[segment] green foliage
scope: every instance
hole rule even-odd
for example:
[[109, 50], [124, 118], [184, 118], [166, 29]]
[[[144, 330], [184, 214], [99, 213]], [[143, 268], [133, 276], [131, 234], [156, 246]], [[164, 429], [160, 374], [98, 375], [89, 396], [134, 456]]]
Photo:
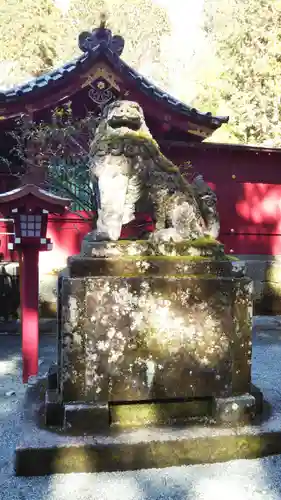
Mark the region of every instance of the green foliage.
[[54, 157], [51, 161], [47, 168], [46, 182], [47, 186], [53, 193], [70, 198], [72, 201], [71, 207], [72, 211], [92, 211], [95, 205], [95, 200], [93, 199], [88, 167], [84, 162], [78, 161], [75, 163], [67, 163], [62, 159]]
[[77, 41], [79, 33], [83, 31], [91, 30], [99, 25], [101, 14], [105, 12], [110, 27], [115, 34], [120, 34], [126, 37], [124, 57], [127, 62], [137, 68], [142, 62], [147, 60], [156, 61], [160, 58], [160, 39], [169, 32], [169, 22], [165, 11], [151, 0], [93, 0], [73, 0], [69, 2], [69, 8], [64, 12], [56, 6], [56, 2], [52, 0], [0, 0], [1, 24], [0, 61], [14, 62], [14, 81], [18, 82], [24, 79], [29, 75], [38, 75], [46, 72], [65, 63], [81, 54]]
[[92, 192], [93, 187], [90, 181], [89, 170], [88, 140], [92, 140], [96, 127], [96, 117], [90, 113], [83, 119], [74, 119], [69, 103], [63, 107], [55, 109], [52, 115], [51, 123], [41, 123], [37, 124], [24, 118], [18, 133], [12, 133], [16, 145], [14, 151], [26, 166], [26, 174], [36, 171], [41, 170], [40, 178], [45, 188], [61, 196], [69, 197], [72, 201], [72, 210], [79, 211], [92, 211], [95, 207]]
[[35, 2], [32, 0], [0, 0], [1, 26], [0, 61], [15, 62], [14, 73], [18, 80], [24, 79], [28, 75], [37, 75], [51, 69], [55, 64], [58, 57], [57, 37], [57, 33], [61, 31], [64, 32], [63, 23], [63, 19], [60, 12], [55, 6], [53, 0], [39, 0]]
[[212, 136], [212, 140], [218, 140], [223, 137], [224, 142], [235, 142], [251, 144], [280, 146], [280, 89], [281, 59], [281, 2], [277, 0], [222, 0], [218, 2], [214, 0], [205, 0], [205, 32], [215, 54], [213, 73], [211, 81], [205, 74], [205, 82], [199, 90], [196, 105], [205, 109], [218, 113], [221, 109], [230, 115], [230, 123]]

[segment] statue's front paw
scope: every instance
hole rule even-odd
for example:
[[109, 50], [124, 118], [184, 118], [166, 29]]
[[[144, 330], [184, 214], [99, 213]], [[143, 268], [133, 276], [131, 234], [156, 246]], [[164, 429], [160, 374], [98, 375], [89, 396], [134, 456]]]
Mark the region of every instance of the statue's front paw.
[[150, 241], [156, 244], [171, 242], [179, 242], [183, 240], [182, 236], [177, 232], [175, 228], [168, 228], [166, 229], [156, 230], [155, 232], [151, 233], [150, 237]]
[[96, 230], [89, 232], [85, 237], [84, 239], [87, 241], [91, 242], [100, 241], [110, 241], [110, 237], [109, 237], [108, 233], [102, 232], [100, 232]]

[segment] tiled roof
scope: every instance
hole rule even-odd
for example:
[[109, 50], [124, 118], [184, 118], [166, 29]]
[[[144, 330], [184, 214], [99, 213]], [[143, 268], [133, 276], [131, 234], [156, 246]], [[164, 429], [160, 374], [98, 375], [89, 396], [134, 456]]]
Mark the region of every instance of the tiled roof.
[[[228, 122], [229, 117], [224, 117], [213, 116], [210, 112], [202, 113], [196, 109], [185, 104], [163, 91], [124, 62], [120, 57], [123, 48], [121, 36], [112, 37], [110, 30], [103, 30], [101, 36], [97, 36], [99, 29], [95, 29], [92, 33], [82, 33], [82, 42], [79, 37], [79, 45], [84, 54], [75, 60], [66, 64], [61, 67], [21, 85], [12, 88], [8, 90], [0, 91], [0, 106], [8, 107], [10, 103], [16, 103], [33, 93], [37, 97], [39, 92], [51, 90], [58, 86], [62, 87], [69, 77], [80, 74], [89, 70], [97, 60], [104, 59], [120, 74], [134, 83], [137, 89], [157, 101], [161, 101], [167, 103], [171, 110], [190, 119], [201, 125], [215, 129]], [[84, 42], [88, 39], [88, 43]]]

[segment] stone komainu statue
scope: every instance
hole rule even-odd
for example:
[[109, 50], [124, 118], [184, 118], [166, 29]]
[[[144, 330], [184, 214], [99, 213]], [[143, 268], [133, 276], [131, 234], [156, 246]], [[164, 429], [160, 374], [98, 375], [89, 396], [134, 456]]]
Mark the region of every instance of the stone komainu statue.
[[122, 226], [134, 220], [137, 213], [150, 214], [155, 224], [155, 232], [150, 236], [156, 242], [189, 240], [208, 235], [217, 238], [219, 231], [219, 219], [216, 206], [216, 195], [204, 181], [202, 176], [197, 176], [194, 182], [190, 184], [184, 179], [178, 168], [161, 153], [158, 144], [153, 138], [145, 122], [143, 111], [136, 102], [124, 101], [115, 101], [107, 106], [104, 110], [97, 128], [95, 136], [90, 146], [90, 173], [93, 183], [98, 185], [98, 217], [96, 230], [89, 234], [87, 239], [99, 241], [104, 240], [119, 240]]

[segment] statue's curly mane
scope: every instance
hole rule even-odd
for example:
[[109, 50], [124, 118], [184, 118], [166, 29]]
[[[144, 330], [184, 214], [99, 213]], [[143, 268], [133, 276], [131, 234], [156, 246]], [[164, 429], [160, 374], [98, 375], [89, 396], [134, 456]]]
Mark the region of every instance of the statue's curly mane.
[[109, 106], [103, 113], [100, 119], [97, 127], [95, 136], [90, 146], [90, 156], [112, 154], [116, 155], [121, 154], [128, 157], [138, 156], [144, 160], [153, 159], [155, 164], [162, 170], [168, 173], [175, 173], [180, 174], [179, 168], [161, 153], [160, 148], [157, 142], [152, 136], [142, 116], [141, 117], [142, 124], [139, 130], [133, 130], [120, 128], [120, 130], [112, 130], [108, 124], [108, 114], [116, 108], [116, 110], [120, 109], [120, 101], [117, 101]]

